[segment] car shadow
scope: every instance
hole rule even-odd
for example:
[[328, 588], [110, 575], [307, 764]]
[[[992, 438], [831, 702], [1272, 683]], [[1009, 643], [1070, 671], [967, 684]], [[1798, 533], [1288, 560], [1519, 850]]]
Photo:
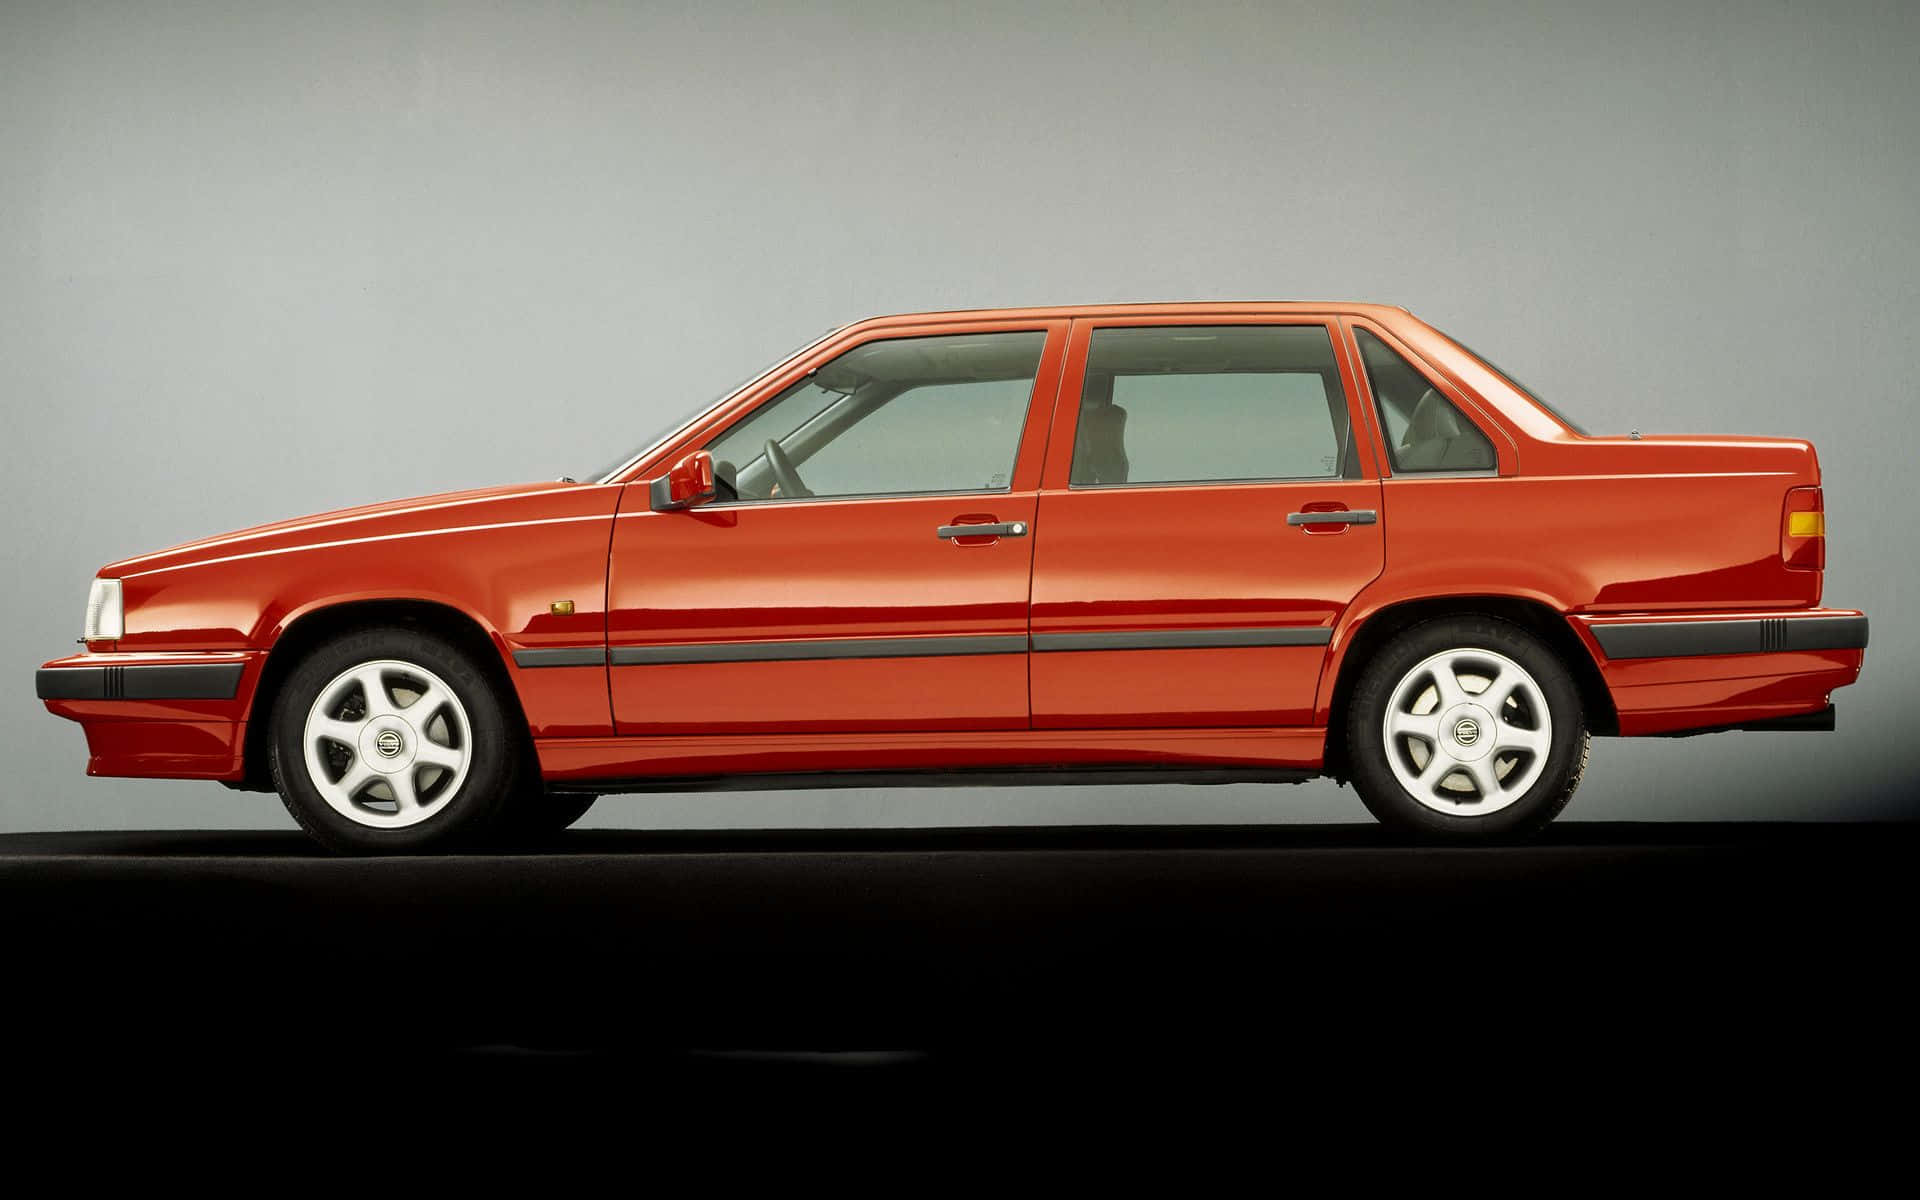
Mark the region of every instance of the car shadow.
[[[827, 854], [950, 851], [1015, 853], [1022, 851], [1118, 852], [1223, 850], [1288, 852], [1329, 850], [1455, 852], [1496, 850], [1509, 855], [1580, 849], [1656, 850], [1660, 848], [1867, 847], [1920, 840], [1920, 822], [1572, 822], [1559, 822], [1537, 835], [1484, 843], [1445, 843], [1399, 834], [1374, 824], [1094, 825], [829, 829], [577, 829], [542, 839], [455, 853], [408, 857], [409, 861], [488, 860], [509, 857], [602, 857], [701, 854]], [[350, 863], [383, 861], [334, 856], [297, 831], [55, 831], [0, 834], [0, 858], [305, 859]]]
[[[0, 1054], [38, 1056], [52, 1079], [68, 1076], [75, 1061], [142, 1062], [158, 1078], [213, 1064], [244, 1074], [262, 1062], [379, 1074], [413, 1087], [437, 1080], [603, 1080], [647, 1070], [721, 1102], [731, 1087], [773, 1083], [801, 1099], [821, 1078], [903, 1080], [931, 1092], [949, 1087], [955, 1062], [1166, 1057], [1207, 1045], [1214, 1062], [1325, 1052], [1350, 1065], [1365, 1046], [1393, 1058], [1433, 1045], [1476, 1047], [1475, 1071], [1493, 1047], [1563, 1046], [1574, 1030], [1589, 1053], [1748, 1060], [1757, 1044], [1777, 1056], [1802, 1030], [1883, 1062], [1912, 1043], [1903, 947], [1920, 900], [1920, 825], [1562, 824], [1527, 842], [1473, 847], [1423, 845], [1365, 825], [686, 831], [578, 830], [514, 852], [380, 859], [329, 857], [296, 832], [49, 832], [0, 835], [0, 912], [6, 919], [9, 979]], [[848, 1050], [902, 1052], [866, 1059], [780, 1057]]]

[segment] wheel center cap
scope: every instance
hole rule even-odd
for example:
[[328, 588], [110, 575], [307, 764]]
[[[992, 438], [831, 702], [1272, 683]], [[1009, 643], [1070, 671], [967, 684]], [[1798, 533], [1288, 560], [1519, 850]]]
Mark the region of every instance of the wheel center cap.
[[1478, 704], [1467, 702], [1456, 705], [1445, 713], [1440, 723], [1441, 744], [1448, 754], [1457, 761], [1468, 762], [1480, 759], [1491, 751], [1495, 738], [1496, 729], [1492, 715]]
[[390, 718], [373, 722], [362, 734], [359, 747], [362, 761], [375, 770], [384, 774], [392, 774], [410, 767], [415, 755], [415, 740], [410, 731], [402, 722]]

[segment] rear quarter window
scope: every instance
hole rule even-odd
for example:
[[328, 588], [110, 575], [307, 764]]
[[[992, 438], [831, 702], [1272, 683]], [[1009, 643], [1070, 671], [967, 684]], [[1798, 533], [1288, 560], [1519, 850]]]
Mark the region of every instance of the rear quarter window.
[[1420, 370], [1366, 329], [1354, 330], [1386, 441], [1390, 462], [1396, 474], [1490, 471], [1497, 467], [1497, 457], [1490, 441]]

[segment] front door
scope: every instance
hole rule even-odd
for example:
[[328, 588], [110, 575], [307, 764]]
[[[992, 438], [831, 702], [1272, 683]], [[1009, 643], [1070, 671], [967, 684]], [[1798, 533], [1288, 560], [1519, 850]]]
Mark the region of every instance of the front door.
[[1336, 619], [1383, 565], [1381, 486], [1370, 456], [1356, 452], [1357, 389], [1329, 321], [1225, 318], [1124, 318], [1075, 321], [1037, 512], [1033, 589], [1031, 690], [1034, 728], [1310, 726], [1319, 674]]
[[1019, 323], [963, 323], [885, 330], [855, 345], [834, 344], [718, 434], [673, 450], [674, 456], [705, 447], [714, 457], [719, 497], [684, 511], [650, 512], [646, 484], [629, 485], [613, 532], [608, 601], [612, 700], [620, 734], [771, 733], [1025, 729], [1028, 723], [1027, 622], [1037, 484], [1068, 328], [1064, 320]]

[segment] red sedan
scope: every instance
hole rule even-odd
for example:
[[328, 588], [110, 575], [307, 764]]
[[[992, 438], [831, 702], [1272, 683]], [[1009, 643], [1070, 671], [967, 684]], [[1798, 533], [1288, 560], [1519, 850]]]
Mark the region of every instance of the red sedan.
[[1832, 727], [1831, 691], [1858, 678], [1868, 634], [1864, 614], [1821, 607], [1825, 519], [1814, 447], [1789, 438], [1589, 436], [1489, 363], [1398, 307], [1248, 303], [1029, 309], [882, 317], [835, 331], [662, 437], [589, 477], [391, 502], [246, 530], [108, 564], [89, 595], [83, 653], [44, 664], [35, 682], [49, 710], [84, 725], [93, 775], [199, 778], [278, 794], [311, 835], [338, 851], [413, 851], [562, 829], [604, 791], [899, 781], [1293, 780], [1320, 773], [1351, 782], [1382, 821], [1427, 835], [1496, 836], [1539, 828], [1564, 808], [1585, 770], [1590, 737]]

